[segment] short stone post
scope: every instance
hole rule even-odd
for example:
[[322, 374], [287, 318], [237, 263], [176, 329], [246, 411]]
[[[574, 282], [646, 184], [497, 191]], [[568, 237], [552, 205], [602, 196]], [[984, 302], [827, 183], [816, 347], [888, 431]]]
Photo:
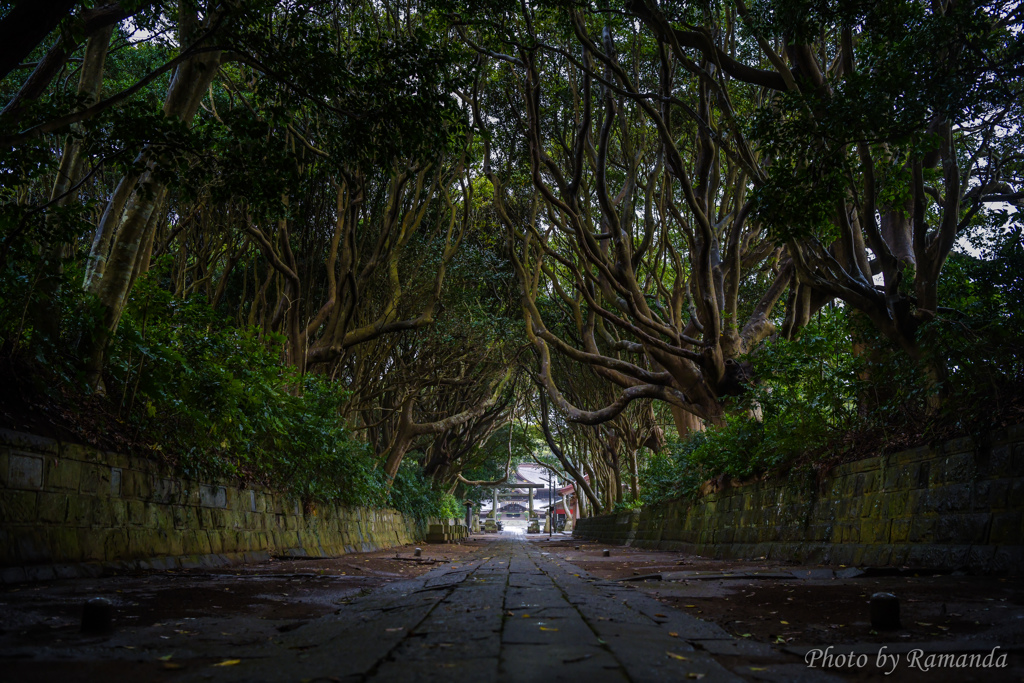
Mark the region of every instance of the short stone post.
[[106, 598], [98, 597], [87, 600], [83, 607], [81, 622], [81, 632], [90, 635], [107, 633], [113, 630], [113, 603]]
[[891, 593], [877, 592], [871, 596], [869, 603], [870, 616], [872, 628], [879, 630], [896, 630], [901, 628], [899, 599]]

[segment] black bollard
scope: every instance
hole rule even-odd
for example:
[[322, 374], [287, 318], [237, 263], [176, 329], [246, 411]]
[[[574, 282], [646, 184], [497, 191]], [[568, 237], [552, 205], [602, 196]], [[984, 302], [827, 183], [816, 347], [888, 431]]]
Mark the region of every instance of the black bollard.
[[109, 599], [98, 597], [88, 600], [83, 606], [81, 625], [81, 632], [87, 634], [104, 634], [113, 630], [113, 605]]
[[609, 549], [605, 549], [604, 551], [603, 549], [603, 556], [606, 557], [610, 557], [610, 551]]
[[872, 595], [870, 601], [870, 615], [872, 628], [879, 630], [896, 630], [901, 628], [899, 599], [894, 595], [890, 593], [879, 592]]
[[414, 555], [415, 557], [419, 557], [423, 554], [421, 548], [417, 547], [414, 550]]

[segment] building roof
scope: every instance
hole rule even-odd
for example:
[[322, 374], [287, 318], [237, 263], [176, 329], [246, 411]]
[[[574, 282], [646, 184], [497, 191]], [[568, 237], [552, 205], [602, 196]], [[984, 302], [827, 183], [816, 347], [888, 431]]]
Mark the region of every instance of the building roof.
[[[546, 488], [549, 484], [549, 478], [550, 470], [540, 465], [531, 463], [526, 463], [518, 465], [516, 471], [510, 479], [516, 482], [521, 483], [543, 484]], [[556, 476], [554, 482], [555, 488], [560, 484]]]
[[[575, 492], [574, 483], [567, 483], [567, 485], [561, 488], [557, 489], [557, 493], [564, 496], [564, 495], [573, 493]], [[589, 483], [589, 475], [585, 475], [584, 480]]]

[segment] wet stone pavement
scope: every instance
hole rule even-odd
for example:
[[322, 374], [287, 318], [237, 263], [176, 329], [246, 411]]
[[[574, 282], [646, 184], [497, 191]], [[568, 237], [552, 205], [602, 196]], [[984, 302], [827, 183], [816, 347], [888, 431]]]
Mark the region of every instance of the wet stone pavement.
[[[714, 623], [676, 609], [637, 583], [598, 578], [568, 561], [584, 562], [589, 551], [566, 553], [570, 539], [555, 543], [507, 533], [474, 538], [461, 546], [424, 546], [424, 555], [436, 555], [429, 566], [412, 566], [424, 559], [384, 553], [243, 567], [207, 575], [156, 574], [125, 579], [112, 578], [14, 588], [1, 596], [0, 681], [82, 681], [446, 681], [630, 681], [634, 683], [696, 680], [717, 681], [819, 682], [848, 680], [1021, 681], [1020, 671], [947, 671], [885, 677], [876, 669], [838, 672], [807, 668], [798, 651], [736, 636]], [[72, 612], [87, 596], [116, 592], [120, 605], [115, 632], [101, 636], [79, 634]], [[64, 609], [31, 613], [29, 595], [40, 605], [63, 596]], [[372, 578], [363, 567], [383, 568]]]
[[[257, 680], [333, 677], [339, 680], [400, 681], [588, 680], [617, 681], [738, 680], [706, 653], [698, 652], [690, 640], [732, 639], [718, 627], [661, 607], [655, 600], [613, 583], [588, 580], [576, 568], [514, 536], [502, 536], [461, 566], [438, 570], [415, 581], [353, 603], [340, 620], [295, 633], [287, 647], [303, 649], [301, 653], [284, 661], [268, 661], [268, 668], [286, 667], [285, 671], [264, 671]], [[239, 679], [252, 680], [252, 674], [237, 670]]]
[[[415, 578], [399, 580], [334, 601], [337, 610], [325, 616], [281, 623], [237, 618], [199, 609], [169, 630], [160, 622], [145, 628], [119, 629], [112, 635], [18, 644], [9, 638], [0, 640], [0, 665], [17, 681], [76, 680], [258, 681], [630, 681], [634, 683], [697, 680], [710, 682], [751, 680], [836, 681], [837, 677], [809, 669], [796, 657], [783, 658], [769, 646], [736, 639], [720, 627], [674, 609], [627, 585], [595, 578], [523, 536], [504, 534], [476, 541], [476, 548]], [[715, 657], [734, 663], [736, 656], [771, 659], [772, 666], [724, 666]], [[211, 589], [209, 603], [222, 602]]]

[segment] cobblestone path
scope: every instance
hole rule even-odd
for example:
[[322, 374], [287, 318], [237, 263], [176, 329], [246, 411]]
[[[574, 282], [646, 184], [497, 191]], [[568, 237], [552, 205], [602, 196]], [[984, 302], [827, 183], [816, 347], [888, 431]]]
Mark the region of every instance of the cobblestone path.
[[[216, 681], [563, 681], [631, 681], [635, 683], [698, 680], [709, 682], [746, 680], [718, 663], [712, 654], [737, 655], [747, 643], [736, 640], [718, 626], [668, 608], [647, 595], [616, 583], [599, 581], [521, 537], [502, 535], [459, 564], [438, 569], [411, 581], [391, 585], [353, 602], [334, 616], [320, 619], [251, 652], [239, 653], [242, 663], [217, 670]], [[772, 673], [787, 681], [837, 680], [794, 663], [771, 666]], [[210, 680], [210, 668], [192, 680]]]

